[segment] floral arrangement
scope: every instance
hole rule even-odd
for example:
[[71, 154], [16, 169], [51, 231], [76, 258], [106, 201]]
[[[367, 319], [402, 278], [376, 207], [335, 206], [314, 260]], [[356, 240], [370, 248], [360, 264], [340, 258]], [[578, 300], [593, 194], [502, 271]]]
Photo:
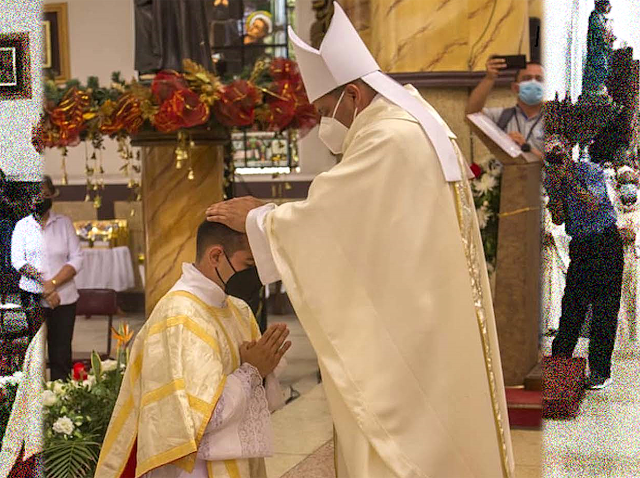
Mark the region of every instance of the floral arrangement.
[[86, 140], [99, 144], [102, 137], [120, 138], [134, 135], [144, 130], [172, 133], [180, 130], [198, 127], [252, 128], [267, 131], [280, 131], [290, 128], [309, 130], [317, 121], [317, 113], [308, 100], [297, 64], [285, 58], [276, 58], [269, 61], [258, 61], [248, 79], [238, 78], [225, 85], [218, 77], [190, 60], [184, 60], [184, 74], [173, 71], [160, 71], [148, 87], [136, 81], [128, 83], [122, 80], [119, 73], [113, 73], [111, 87], [100, 87], [97, 77], [90, 77], [86, 86], [74, 79], [61, 88], [51, 81], [46, 81], [44, 113], [39, 126], [34, 132], [34, 143], [41, 152], [44, 148], [65, 148], [75, 146]]
[[[104, 136], [118, 140], [118, 152], [123, 161], [121, 170], [128, 178], [133, 200], [140, 200], [140, 184], [133, 174], [141, 171], [139, 157], [133, 155], [128, 139], [142, 132], [177, 133], [176, 168], [188, 157], [189, 131], [194, 128], [214, 130], [238, 128], [274, 132], [297, 128], [302, 136], [316, 124], [319, 118], [315, 108], [309, 103], [297, 64], [285, 58], [277, 58], [269, 60], [259, 60], [245, 78], [237, 78], [225, 84], [219, 77], [192, 61], [185, 60], [183, 66], [184, 73], [173, 71], [160, 71], [148, 85], [135, 81], [125, 82], [117, 72], [112, 75], [112, 84], [103, 88], [96, 77], [90, 77], [85, 85], [74, 79], [61, 86], [52, 81], [46, 81], [44, 112], [40, 122], [33, 132], [33, 145], [40, 153], [46, 148], [58, 148], [62, 154], [63, 185], [67, 183], [66, 162], [69, 148], [85, 143], [87, 187], [87, 202], [95, 192], [94, 205], [98, 209], [101, 204], [99, 191], [104, 188], [104, 182], [94, 178], [104, 173], [101, 154]], [[89, 154], [87, 144], [92, 145], [93, 151]], [[191, 170], [188, 179], [193, 179]]]
[[98, 355], [94, 352], [91, 359], [91, 368], [88, 372], [82, 363], [75, 364], [71, 378], [67, 381], [56, 381], [47, 383], [43, 393], [45, 442], [45, 469], [47, 478], [67, 478], [90, 477], [94, 475], [101, 447], [120, 388], [129, 356], [128, 345], [133, 335], [127, 324], [122, 324], [117, 331], [113, 329], [113, 335], [117, 342], [117, 360], [101, 361]]
[[472, 185], [476, 210], [483, 243], [486, 261], [490, 275], [493, 275], [495, 270], [498, 238], [498, 223], [500, 204], [500, 180], [502, 172], [502, 166], [495, 158], [487, 157], [470, 166], [476, 178], [472, 180]]
[[1, 444], [11, 415], [19, 384], [20, 384], [24, 376], [22, 372], [18, 371], [11, 376], [4, 376], [0, 377], [0, 444]]

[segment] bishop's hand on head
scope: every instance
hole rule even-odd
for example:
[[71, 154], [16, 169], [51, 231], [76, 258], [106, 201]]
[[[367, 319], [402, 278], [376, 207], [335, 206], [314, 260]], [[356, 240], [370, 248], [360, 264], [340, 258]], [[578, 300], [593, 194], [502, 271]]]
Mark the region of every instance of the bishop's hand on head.
[[260, 207], [267, 203], [251, 196], [244, 196], [216, 203], [209, 207], [206, 212], [207, 220], [211, 222], [218, 222], [223, 224], [230, 228], [242, 233], [246, 232], [245, 224], [248, 213], [253, 209]]

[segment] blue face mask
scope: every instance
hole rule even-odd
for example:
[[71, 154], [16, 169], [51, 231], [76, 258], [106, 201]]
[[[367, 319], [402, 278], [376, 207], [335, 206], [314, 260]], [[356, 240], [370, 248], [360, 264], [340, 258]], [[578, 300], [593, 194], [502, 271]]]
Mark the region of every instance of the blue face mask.
[[544, 91], [542, 83], [536, 80], [531, 80], [519, 83], [519, 97], [521, 101], [530, 106], [536, 105], [541, 103], [543, 99], [543, 93]]

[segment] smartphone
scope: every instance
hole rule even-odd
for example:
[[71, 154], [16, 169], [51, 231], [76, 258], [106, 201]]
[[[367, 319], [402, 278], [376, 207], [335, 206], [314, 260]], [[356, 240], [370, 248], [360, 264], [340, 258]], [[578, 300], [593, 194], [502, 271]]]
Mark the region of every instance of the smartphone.
[[501, 58], [505, 60], [506, 64], [506, 69], [512, 70], [515, 69], [525, 69], [527, 62], [525, 55], [494, 55], [490, 58]]

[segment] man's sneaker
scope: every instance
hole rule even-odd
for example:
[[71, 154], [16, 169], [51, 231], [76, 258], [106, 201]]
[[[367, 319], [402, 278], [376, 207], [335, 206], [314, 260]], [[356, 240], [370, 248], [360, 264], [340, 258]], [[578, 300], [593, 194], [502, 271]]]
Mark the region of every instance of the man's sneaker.
[[605, 378], [600, 376], [596, 374], [594, 374], [587, 378], [585, 385], [585, 388], [589, 390], [602, 390], [610, 384], [611, 380], [609, 377]]

